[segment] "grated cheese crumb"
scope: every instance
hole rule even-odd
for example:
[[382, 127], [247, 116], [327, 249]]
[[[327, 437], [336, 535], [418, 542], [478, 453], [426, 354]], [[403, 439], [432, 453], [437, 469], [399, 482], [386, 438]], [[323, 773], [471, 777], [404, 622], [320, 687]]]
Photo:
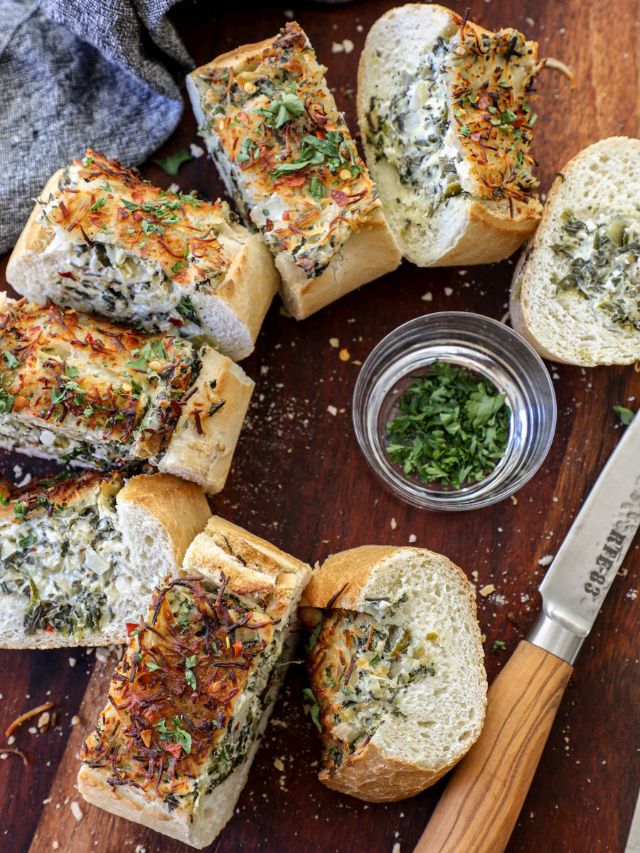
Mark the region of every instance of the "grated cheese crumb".
[[394, 530], [397, 528], [397, 522], [395, 518], [396, 517], [392, 517], [390, 523], [391, 529]]
[[424, 294], [423, 294], [421, 298], [424, 301], [428, 302], [432, 302], [433, 300], [433, 296], [432, 292], [428, 292]]
[[491, 595], [495, 590], [495, 584], [489, 584], [479, 589], [479, 594], [484, 597]]
[[70, 808], [73, 816], [77, 822], [81, 821], [83, 817], [83, 813], [77, 801], [71, 801]]
[[190, 153], [193, 158], [197, 159], [203, 156], [205, 152], [203, 148], [196, 144], [192, 143], [190, 145]]
[[453, 293], [453, 288], [449, 287], [445, 287], [444, 290], [445, 295], [448, 297], [452, 295]]
[[538, 560], [538, 564], [543, 567], [549, 566], [553, 561], [554, 557], [554, 555], [545, 555]]
[[69, 657], [68, 659], [68, 663], [71, 668], [75, 667], [77, 662], [77, 659], [73, 657]]
[[281, 759], [280, 758], [276, 758], [273, 763], [275, 769], [281, 772], [285, 770], [284, 765]]
[[71, 726], [75, 726], [79, 724], [80, 722], [80, 717], [77, 715], [73, 715], [70, 721]]
[[410, 534], [408, 540], [411, 545], [417, 541], [417, 536], [414, 534]]
[[338, 348], [340, 344], [339, 339], [340, 338], [334, 337], [333, 337], [329, 339], [329, 345], [334, 348]]
[[336, 407], [332, 405], [328, 405], [327, 408], [328, 413], [332, 415], [332, 416], [336, 416], [338, 411]]

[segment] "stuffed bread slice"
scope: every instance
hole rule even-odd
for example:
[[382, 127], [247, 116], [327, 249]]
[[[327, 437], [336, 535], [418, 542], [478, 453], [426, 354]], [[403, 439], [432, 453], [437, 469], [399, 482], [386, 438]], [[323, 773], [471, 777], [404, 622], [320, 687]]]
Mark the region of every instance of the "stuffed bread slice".
[[640, 140], [623, 137], [614, 137], [599, 141], [580, 152], [568, 163], [554, 182], [548, 197], [539, 229], [523, 253], [514, 273], [510, 304], [512, 326], [527, 338], [543, 357], [562, 362], [585, 366], [634, 363], [640, 359]]
[[480, 734], [485, 715], [487, 683], [473, 591], [461, 570], [443, 556], [424, 549], [366, 546], [333, 555], [315, 572], [301, 602], [301, 617], [311, 631], [309, 665], [311, 687], [318, 703], [324, 750], [320, 780], [330, 788], [373, 802], [394, 801], [415, 795], [434, 783], [464, 756]]
[[198, 848], [208, 846], [230, 818], [247, 776], [293, 647], [297, 603], [310, 572], [308, 566], [235, 525], [214, 516], [190, 546], [183, 564], [185, 576], [166, 582], [155, 591], [145, 618], [140, 620], [112, 682], [108, 701], [96, 729], [85, 742], [77, 784], [86, 801]]
[[50, 304], [41, 306], [0, 296], [0, 446], [36, 457], [51, 458], [86, 467], [104, 467], [146, 460], [162, 471], [196, 481], [209, 492], [218, 492], [224, 484], [254, 384], [238, 366], [206, 345], [199, 349], [183, 338], [143, 333]]
[[101, 314], [116, 322], [125, 322], [148, 331], [178, 334], [209, 344], [236, 361], [249, 355], [279, 282], [270, 254], [260, 239], [232, 220], [227, 203], [210, 203], [191, 195], [162, 190], [141, 179], [137, 171], [129, 170], [89, 149], [84, 158], [55, 173], [46, 185], [8, 262], [6, 278], [17, 292], [36, 302], [51, 301], [83, 311]]
[[121, 474], [84, 473], [69, 480], [42, 481], [6, 500], [0, 510], [0, 648], [43, 648], [83, 645], [101, 645], [126, 642], [126, 623], [137, 620], [140, 604], [166, 574], [176, 574], [191, 540], [203, 529], [210, 514], [206, 499], [200, 487], [166, 474], [138, 475], [126, 481]]
[[246, 221], [259, 229], [274, 255], [282, 280], [281, 292], [286, 307], [295, 318], [302, 319], [355, 288], [398, 267], [400, 255], [384, 219], [379, 198], [324, 77], [325, 68], [319, 64], [306, 34], [292, 21], [274, 38], [236, 49], [195, 70], [186, 80], [200, 131], [222, 178]]
[[405, 258], [424, 267], [487, 263], [507, 257], [536, 229], [542, 208], [534, 192], [538, 182], [530, 173], [534, 163], [529, 150], [535, 116], [527, 101], [527, 93], [543, 63], [537, 63], [537, 45], [512, 28], [491, 33], [441, 6], [409, 4], [389, 11], [374, 24], [367, 37], [359, 65], [357, 107], [366, 160], [381, 197], [388, 223]]

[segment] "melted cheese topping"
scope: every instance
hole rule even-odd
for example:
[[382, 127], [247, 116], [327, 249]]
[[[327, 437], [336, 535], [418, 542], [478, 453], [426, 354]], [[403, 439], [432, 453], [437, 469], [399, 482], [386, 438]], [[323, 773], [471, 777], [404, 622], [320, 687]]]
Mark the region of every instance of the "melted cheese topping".
[[408, 222], [424, 223], [441, 205], [457, 203], [456, 198], [464, 195], [487, 200], [508, 199], [511, 215], [520, 214], [534, 199], [532, 194], [538, 183], [531, 173], [534, 161], [529, 152], [535, 116], [526, 100], [526, 94], [541, 66], [536, 63], [537, 45], [515, 30], [502, 30], [495, 34], [483, 32], [471, 25], [463, 25], [450, 40], [441, 36], [413, 70], [390, 70], [395, 76], [392, 98], [372, 97], [367, 115], [369, 130], [367, 139], [378, 159], [383, 159], [397, 171]]
[[88, 453], [89, 457], [114, 461], [130, 458], [147, 458], [165, 449], [181, 413], [180, 401], [196, 379], [200, 364], [189, 341], [163, 336], [151, 336], [49, 304], [44, 307], [25, 302], [6, 300], [0, 314], [0, 439], [19, 446], [30, 445], [53, 457], [62, 452]]
[[10, 624], [29, 635], [43, 630], [81, 637], [87, 631], [97, 631], [112, 618], [114, 607], [122, 607], [122, 596], [127, 595], [137, 583], [137, 594], [145, 593], [138, 580], [134, 583], [129, 552], [122, 540], [116, 518], [115, 497], [122, 485], [122, 478], [116, 475], [106, 479], [90, 474], [75, 481], [73, 486], [55, 484], [32, 489], [11, 501], [0, 513], [0, 615], [4, 627]]
[[379, 214], [380, 204], [375, 189], [324, 78], [325, 68], [319, 65], [308, 39], [297, 23], [289, 23], [264, 50], [243, 57], [232, 66], [211, 65], [196, 78], [207, 123], [201, 131], [240, 208], [261, 232], [274, 254], [287, 253], [309, 279], [320, 274], [350, 236]]
[[222, 782], [244, 758], [257, 731], [278, 660], [283, 650], [284, 631], [268, 605], [261, 605], [228, 592], [228, 578], [221, 574], [220, 584], [196, 576], [167, 581], [155, 592], [145, 619], [130, 627], [131, 641], [110, 685], [110, 701], [83, 750], [83, 760], [92, 767], [105, 767], [110, 785], [132, 785], [144, 791], [147, 798], [162, 800], [169, 812], [179, 808], [193, 815], [201, 798]]
[[210, 290], [227, 272], [232, 258], [228, 249], [236, 240], [233, 233], [228, 206], [224, 202], [208, 203], [192, 194], [188, 195], [162, 190], [141, 179], [136, 171], [123, 168], [119, 163], [89, 149], [83, 161], [76, 161], [65, 170], [57, 192], [43, 202], [42, 218], [53, 228], [57, 238], [90, 247], [96, 243], [117, 246], [121, 252], [114, 267], [119, 271], [121, 280], [126, 280], [147, 265], [151, 274], [161, 275], [179, 285], [196, 284]]
[[393, 623], [394, 607], [385, 602], [377, 619], [366, 613], [335, 610], [325, 615], [309, 659], [311, 678], [325, 740], [324, 765], [333, 770], [366, 746], [381, 723], [390, 716], [402, 714], [397, 702], [404, 690], [415, 681], [435, 676], [436, 672], [428, 645], [434, 638], [413, 636], [410, 630]]

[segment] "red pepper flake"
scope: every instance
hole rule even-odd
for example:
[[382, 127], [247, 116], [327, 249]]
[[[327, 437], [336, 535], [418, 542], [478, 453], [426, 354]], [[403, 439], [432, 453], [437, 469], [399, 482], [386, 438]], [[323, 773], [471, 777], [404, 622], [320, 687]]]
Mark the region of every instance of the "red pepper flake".
[[172, 755], [177, 759], [179, 759], [181, 755], [182, 751], [182, 745], [177, 743], [166, 743], [162, 746], [164, 750]]
[[57, 274], [58, 276], [71, 279], [75, 281], [76, 280], [74, 275], [70, 272], [60, 272], [60, 270]]
[[345, 207], [350, 204], [351, 198], [344, 192], [340, 190], [335, 189], [331, 191], [331, 197], [336, 204], [340, 207]]
[[139, 627], [137, 623], [126, 623], [126, 628], [127, 636], [131, 636], [134, 630], [135, 630]]

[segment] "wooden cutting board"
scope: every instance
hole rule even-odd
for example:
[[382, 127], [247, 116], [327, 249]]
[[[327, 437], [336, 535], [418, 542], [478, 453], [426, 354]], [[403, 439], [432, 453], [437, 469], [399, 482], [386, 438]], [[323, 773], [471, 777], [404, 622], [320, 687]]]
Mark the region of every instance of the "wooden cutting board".
[[[612, 405], [639, 405], [640, 378], [633, 368], [585, 370], [550, 365], [559, 401], [558, 433], [545, 466], [514, 500], [473, 513], [433, 514], [403, 505], [385, 491], [369, 471], [356, 446], [350, 421], [350, 399], [360, 363], [379, 339], [397, 325], [422, 313], [440, 310], [474, 310], [500, 319], [505, 313], [512, 262], [463, 270], [421, 270], [409, 265], [347, 297], [302, 324], [287, 319], [273, 306], [253, 356], [242, 365], [258, 384], [227, 488], [213, 502], [214, 510], [312, 563], [336, 550], [370, 542], [404, 544], [415, 536], [418, 544], [444, 552], [464, 568], [479, 588], [494, 584], [495, 592], [478, 599], [489, 677], [493, 677], [531, 623], [538, 605], [537, 583], [621, 432]], [[509, 849], [511, 853], [623, 851], [640, 781], [637, 734], [640, 688], [638, 653], [640, 562], [636, 545], [627, 559], [626, 574], [615, 581], [593, 635], [584, 648]], [[111, 666], [81, 649], [47, 652], [0, 652], [0, 732], [18, 714], [49, 699], [56, 702], [57, 724], [44, 734], [30, 734], [28, 723], [17, 734], [16, 745], [30, 757], [27, 769], [15, 755], [0, 761], [0, 850], [12, 853], [59, 850], [77, 853], [177, 853], [188, 848], [84, 804], [74, 788], [78, 748], [104, 702]], [[569, 158], [587, 144], [607, 135], [639, 133], [640, 4], [626, 0], [523, 0], [470, 0], [471, 16], [486, 27], [516, 26], [541, 42], [541, 53], [563, 59], [575, 72], [575, 87], [557, 73], [546, 71], [539, 83], [536, 153], [544, 189]], [[303, 667], [293, 665], [234, 818], [212, 848], [224, 853], [239, 850], [410, 853], [437, 800], [441, 785], [403, 803], [370, 806], [327, 790], [316, 779], [319, 747], [313, 727], [302, 711]], [[180, 4], [172, 16], [198, 64], [228, 49], [275, 34], [291, 8], [313, 41], [338, 100], [354, 129], [354, 92], [358, 57], [368, 26], [393, 3], [377, 0], [342, 5], [251, 3], [216, 11], [216, 3], [194, 2]], [[203, 157], [185, 165], [177, 178], [182, 188], [214, 197], [223, 191], [210, 163]], [[161, 152], [161, 157], [197, 141], [194, 120], [188, 107], [179, 128]], [[14, 479], [46, 469], [22, 458], [3, 456], [0, 469]], [[166, 187], [174, 180], [150, 165], [144, 175]], [[348, 362], [340, 361], [334, 339], [351, 354]], [[495, 640], [505, 641], [507, 651], [491, 651]], [[74, 819], [71, 803], [80, 806], [81, 820]], [[463, 13], [464, 3], [449, 4]]]

